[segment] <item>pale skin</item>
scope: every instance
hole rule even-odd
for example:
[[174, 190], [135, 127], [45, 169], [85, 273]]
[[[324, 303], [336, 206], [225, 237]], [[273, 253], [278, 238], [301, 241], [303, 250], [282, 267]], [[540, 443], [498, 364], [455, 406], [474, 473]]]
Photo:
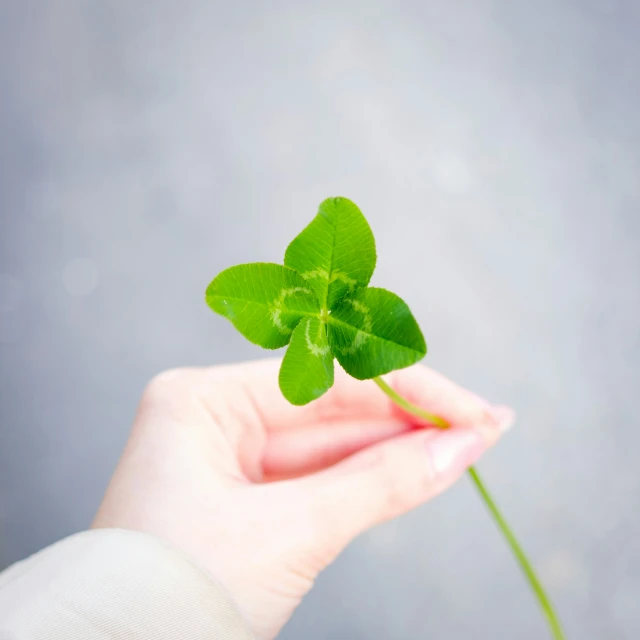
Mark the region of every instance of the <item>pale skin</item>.
[[156, 377], [146, 388], [124, 452], [93, 523], [93, 528], [114, 527], [146, 532], [155, 535], [192, 558], [227, 589], [258, 639], [274, 639], [320, 573], [354, 537], [377, 524], [398, 516], [429, 500], [451, 486], [513, 423], [513, 412], [508, 408], [491, 404], [420, 364], [385, 376], [385, 380], [409, 401], [447, 420], [452, 428], [443, 431], [422, 423], [397, 408], [372, 381], [359, 382], [337, 368], [335, 385], [324, 397], [304, 407], [293, 407], [282, 396], [277, 386], [279, 360], [272, 359], [237, 365], [168, 371]]

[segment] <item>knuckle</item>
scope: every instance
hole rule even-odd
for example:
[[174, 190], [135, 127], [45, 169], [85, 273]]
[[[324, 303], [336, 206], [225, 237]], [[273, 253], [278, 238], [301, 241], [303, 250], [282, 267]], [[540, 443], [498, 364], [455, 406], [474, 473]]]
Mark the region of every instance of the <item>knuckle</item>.
[[181, 397], [188, 393], [190, 386], [188, 382], [191, 377], [191, 370], [186, 368], [173, 368], [162, 372], [154, 376], [147, 384], [142, 396], [142, 405], [152, 405]]

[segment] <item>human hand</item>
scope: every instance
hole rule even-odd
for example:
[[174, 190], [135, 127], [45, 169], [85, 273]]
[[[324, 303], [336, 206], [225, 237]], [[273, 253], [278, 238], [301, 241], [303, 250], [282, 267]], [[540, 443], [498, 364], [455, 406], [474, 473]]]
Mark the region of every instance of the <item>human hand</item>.
[[303, 407], [292, 406], [282, 397], [277, 384], [279, 360], [266, 360], [238, 365], [168, 371], [155, 378], [145, 390], [127, 445], [92, 527], [117, 527], [150, 533], [189, 555], [227, 588], [256, 636], [262, 640], [274, 639], [319, 574], [354, 537], [373, 525], [402, 514], [447, 489], [512, 424], [513, 412], [505, 407], [495, 407], [434, 372], [419, 365], [387, 375], [386, 381], [408, 400], [449, 421], [451, 429], [444, 431], [428, 427], [397, 408], [371, 381], [360, 382], [337, 370], [334, 388], [315, 402]]

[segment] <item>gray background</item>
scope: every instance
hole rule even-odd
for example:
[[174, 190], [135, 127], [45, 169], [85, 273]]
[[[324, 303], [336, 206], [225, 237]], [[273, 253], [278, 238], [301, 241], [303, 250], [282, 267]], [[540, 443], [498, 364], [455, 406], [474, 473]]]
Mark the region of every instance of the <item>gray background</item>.
[[[0, 514], [3, 566], [88, 524], [124, 443], [139, 394], [152, 374], [170, 366], [244, 360], [264, 355], [203, 305], [203, 290], [212, 276], [235, 261], [280, 260], [287, 242], [308, 222], [325, 195], [347, 195], [361, 206], [377, 235], [380, 259], [373, 283], [395, 289], [410, 303], [431, 345], [427, 362], [492, 400], [511, 403], [519, 410], [519, 426], [479, 465], [550, 587], [571, 638], [640, 638], [640, 500], [638, 394], [640, 387], [640, 3], [631, 0], [459, 2], [283, 2], [4, 0], [0, 6]], [[321, 578], [281, 638], [545, 638], [546, 630], [527, 588], [471, 486], [464, 480], [446, 496], [360, 538]]]

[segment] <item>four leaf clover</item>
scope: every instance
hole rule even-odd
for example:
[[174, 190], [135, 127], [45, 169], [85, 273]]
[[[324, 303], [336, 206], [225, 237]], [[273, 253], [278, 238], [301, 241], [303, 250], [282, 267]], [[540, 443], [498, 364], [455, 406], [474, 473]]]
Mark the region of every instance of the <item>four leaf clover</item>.
[[238, 265], [224, 270], [211, 282], [206, 292], [207, 303], [216, 312], [228, 318], [246, 339], [267, 349], [275, 349], [289, 345], [280, 369], [279, 384], [283, 394], [293, 405], [304, 405], [323, 395], [334, 383], [334, 357], [348, 374], [362, 381], [414, 364], [426, 355], [426, 343], [418, 325], [405, 302], [388, 290], [368, 286], [376, 264], [376, 252], [373, 234], [364, 216], [353, 202], [343, 197], [333, 197], [323, 201], [315, 218], [290, 244], [285, 253], [284, 266], [272, 263], [254, 263]]

